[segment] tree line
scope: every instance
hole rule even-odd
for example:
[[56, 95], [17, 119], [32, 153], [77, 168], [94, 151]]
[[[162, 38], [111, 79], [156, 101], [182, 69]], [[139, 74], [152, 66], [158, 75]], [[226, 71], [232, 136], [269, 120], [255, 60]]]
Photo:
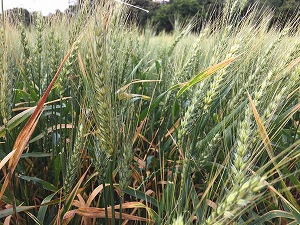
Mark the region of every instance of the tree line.
[[[133, 8], [131, 7], [132, 17], [137, 20], [140, 26], [145, 26], [148, 22], [157, 27], [157, 30], [163, 30], [170, 31], [174, 29], [174, 22], [177, 21], [181, 22], [188, 21], [194, 17], [201, 21], [213, 20], [222, 14], [223, 9], [228, 1], [224, 0], [175, 0], [156, 2], [149, 0], [132, 0], [129, 2], [133, 5], [149, 10], [149, 13]], [[257, 4], [258, 9], [265, 8], [270, 8], [274, 13], [272, 23], [277, 23], [283, 25], [294, 17], [296, 16], [300, 16], [300, 0], [249, 0], [247, 1], [238, 1], [238, 4], [244, 2], [243, 10], [244, 14], [250, 6]]]
[[[175, 21], [182, 23], [189, 21], [193, 18], [197, 18], [198, 24], [196, 28], [201, 29], [201, 21], [212, 21], [215, 19], [220, 17], [228, 0], [161, 0], [160, 2], [151, 0], [128, 0], [130, 4], [139, 8], [129, 6], [129, 21], [136, 23], [142, 28], [148, 25], [154, 26], [158, 32], [163, 30], [169, 32], [173, 30], [175, 25]], [[256, 3], [258, 8], [269, 8], [273, 10], [274, 16], [272, 20], [272, 25], [274, 23], [284, 26], [287, 21], [289, 21], [296, 16], [300, 16], [300, 0], [258, 0], [260, 1], [252, 0], [246, 0], [242, 1], [237, 1], [239, 5], [241, 2], [245, 2], [241, 10], [245, 13], [249, 7]], [[12, 9], [5, 12], [8, 14], [11, 21], [15, 21], [16, 19], [24, 21], [25, 26], [34, 23], [34, 19], [36, 16], [36, 12], [30, 13], [25, 9]], [[101, 0], [78, 0], [77, 5], [70, 5], [68, 9], [64, 12], [57, 11], [55, 14], [60, 14], [68, 13], [72, 15], [84, 5], [89, 5], [96, 4]]]

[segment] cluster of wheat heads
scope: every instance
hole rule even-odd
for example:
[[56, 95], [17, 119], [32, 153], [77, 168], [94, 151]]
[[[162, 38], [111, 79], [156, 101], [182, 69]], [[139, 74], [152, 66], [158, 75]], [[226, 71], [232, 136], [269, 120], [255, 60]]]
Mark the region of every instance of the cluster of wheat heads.
[[[4, 224], [222, 224], [300, 224], [299, 189], [299, 132], [300, 34], [294, 27], [299, 21], [297, 17], [283, 28], [269, 25], [273, 15], [267, 11], [261, 12], [252, 6], [242, 17], [240, 12], [246, 2], [226, 1], [226, 7], [231, 9], [216, 21], [207, 21], [200, 32], [191, 32], [197, 21], [177, 26], [173, 34], [155, 34], [150, 26], [142, 30], [127, 21], [127, 6], [113, 1], [101, 1], [98, 6], [83, 5], [76, 15], [57, 15], [47, 19], [38, 14], [33, 18], [34, 22], [28, 28], [21, 20], [11, 24], [3, 14], [0, 33], [0, 59], [2, 66], [0, 77], [0, 151], [1, 184], [0, 221]], [[55, 83], [50, 82], [58, 70]]]

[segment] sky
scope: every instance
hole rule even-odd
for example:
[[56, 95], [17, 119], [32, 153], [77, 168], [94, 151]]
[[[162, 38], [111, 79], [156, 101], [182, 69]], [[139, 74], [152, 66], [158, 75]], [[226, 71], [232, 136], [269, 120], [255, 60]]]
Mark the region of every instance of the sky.
[[[41, 11], [43, 15], [47, 15], [51, 13], [56, 13], [54, 12], [58, 9], [63, 12], [64, 10], [68, 8], [69, 5], [74, 4], [74, 2], [77, 2], [77, 0], [3, 0], [3, 2], [4, 10], [13, 8], [18, 7], [25, 8], [30, 12], [37, 11]], [[2, 12], [1, 4], [0, 5], [0, 8]]]

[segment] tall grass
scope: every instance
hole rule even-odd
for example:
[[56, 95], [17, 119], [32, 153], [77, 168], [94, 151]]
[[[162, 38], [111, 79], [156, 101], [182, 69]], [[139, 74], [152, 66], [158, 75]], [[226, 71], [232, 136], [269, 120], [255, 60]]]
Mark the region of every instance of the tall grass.
[[[195, 21], [176, 27], [175, 33], [155, 35], [150, 26], [142, 30], [127, 21], [127, 6], [113, 1], [103, 1], [97, 6], [84, 5], [75, 15], [54, 16], [50, 18], [36, 17], [36, 21], [28, 28], [20, 21], [14, 24], [8, 23], [5, 18], [1, 24], [0, 43], [2, 67], [0, 77], [0, 154], [1, 182], [0, 221], [4, 224], [251, 224], [300, 224], [299, 189], [299, 133], [300, 33], [291, 26], [300, 22], [298, 16], [281, 30], [275, 26], [270, 27], [271, 11], [261, 11], [253, 5], [242, 18], [240, 13], [246, 2], [228, 1], [226, 7], [232, 9], [224, 12], [219, 20], [207, 22], [199, 33], [192, 32]], [[35, 108], [69, 49], [69, 55], [47, 99], [34, 130], [28, 128], [27, 120], [37, 119]], [[20, 141], [21, 133], [24, 146], [17, 149], [20, 159], [15, 154], [14, 148]]]

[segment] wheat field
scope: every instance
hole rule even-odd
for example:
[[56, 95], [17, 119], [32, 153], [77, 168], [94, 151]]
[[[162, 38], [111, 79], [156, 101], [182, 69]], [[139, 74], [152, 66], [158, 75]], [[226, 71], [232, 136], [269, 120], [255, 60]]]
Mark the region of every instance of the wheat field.
[[29, 26], [18, 20], [12, 23], [6, 14], [2, 14], [0, 33], [0, 59], [2, 66], [0, 72], [0, 224], [167, 224], [201, 224], [205, 225], [230, 224], [300, 224], [300, 147], [299, 113], [300, 103], [300, 32], [297, 28], [300, 16], [296, 17], [283, 27], [278, 24], [271, 25], [272, 11], [262, 11], [254, 5], [246, 13], [236, 5], [237, 1], [227, 1], [227, 7], [236, 6], [235, 10], [226, 11], [215, 21], [206, 20], [200, 32], [195, 31], [198, 21], [194, 20], [186, 23], [176, 23], [174, 32], [157, 34], [151, 26], [142, 29], [128, 20], [128, 6], [114, 1], [103, 1], [97, 6], [83, 5], [75, 15], [56, 15], [45, 18], [38, 14]]

